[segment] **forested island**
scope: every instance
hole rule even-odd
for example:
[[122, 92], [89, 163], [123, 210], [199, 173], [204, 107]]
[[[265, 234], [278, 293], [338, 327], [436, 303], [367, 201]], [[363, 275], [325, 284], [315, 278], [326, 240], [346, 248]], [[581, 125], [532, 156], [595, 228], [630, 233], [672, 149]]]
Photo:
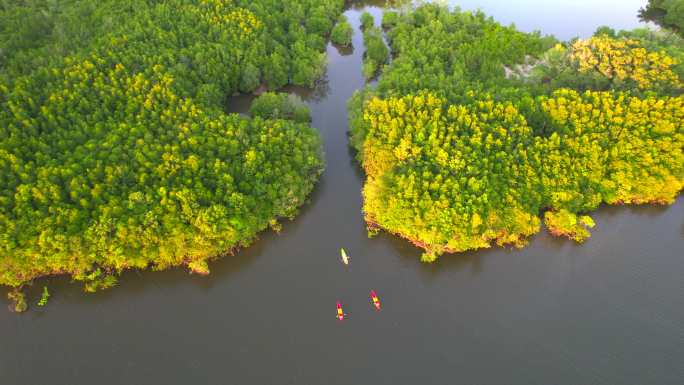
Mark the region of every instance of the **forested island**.
[[330, 32], [343, 11], [344, 0], [173, 0], [156, 3], [142, 0], [85, 0], [69, 2], [2, 2], [0, 14], [0, 284], [18, 288], [38, 277], [59, 274], [84, 282], [88, 291], [113, 286], [120, 271], [133, 268], [163, 269], [181, 264], [202, 275], [209, 272], [207, 261], [253, 242], [257, 233], [271, 226], [277, 229], [279, 218], [293, 218], [324, 168], [319, 135], [309, 124], [308, 110], [298, 101], [268, 93], [255, 107], [253, 119], [225, 113], [225, 102], [232, 94], [275, 90], [287, 84], [310, 86], [325, 72], [325, 49]]
[[524, 246], [528, 238], [540, 230], [542, 218], [549, 231], [581, 242], [590, 236], [589, 231], [595, 224], [588, 214], [603, 204], [671, 204], [684, 186], [684, 64], [684, 45], [681, 38], [668, 31], [639, 30], [618, 32], [603, 26], [592, 38], [561, 42], [538, 33], [526, 33], [499, 24], [481, 12], [464, 12], [426, 3], [383, 21], [393, 60], [384, 70], [377, 85], [356, 93], [349, 103], [351, 142], [366, 173], [363, 210], [370, 234], [383, 230], [400, 235], [425, 250], [422, 260], [433, 262], [439, 255], [500, 245]]

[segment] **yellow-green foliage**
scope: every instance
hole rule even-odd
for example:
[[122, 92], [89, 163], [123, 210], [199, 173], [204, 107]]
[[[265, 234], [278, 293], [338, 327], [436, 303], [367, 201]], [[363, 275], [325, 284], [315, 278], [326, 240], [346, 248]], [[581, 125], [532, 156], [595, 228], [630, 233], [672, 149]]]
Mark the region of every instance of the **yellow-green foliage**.
[[[558, 90], [550, 97], [539, 97], [539, 104], [548, 126], [552, 132], [544, 149], [544, 157], [548, 159], [543, 184], [552, 191], [550, 205], [557, 208], [569, 205], [573, 212], [593, 210], [602, 200], [611, 204], [634, 203], [673, 203], [677, 194], [684, 186], [684, 157], [682, 153], [684, 146], [684, 96], [672, 97], [658, 97], [652, 96], [643, 98], [610, 92], [587, 92], [581, 94], [571, 90]], [[573, 186], [582, 187], [581, 196], [574, 197], [567, 192], [574, 190]], [[574, 203], [578, 200], [584, 204]]]
[[375, 98], [369, 101], [364, 108], [363, 122], [366, 134], [363, 146], [363, 164], [368, 176], [364, 191], [364, 211], [369, 222], [404, 236], [431, 250], [461, 251], [488, 246], [492, 240], [500, 243], [523, 244], [523, 237], [537, 231], [539, 223], [534, 202], [542, 199], [535, 195], [535, 177], [521, 178], [531, 170], [518, 167], [532, 161], [525, 150], [532, 133], [514, 106], [495, 103], [488, 99], [469, 106], [448, 104], [445, 100], [428, 94], [382, 100]]
[[[562, 88], [549, 97], [526, 98], [517, 102], [495, 102], [486, 95], [469, 94], [474, 98], [470, 104], [456, 105], [430, 94], [409, 95], [399, 98], [372, 98], [365, 103], [362, 118], [355, 129], [363, 129], [362, 160], [368, 177], [364, 190], [364, 212], [369, 223], [410, 239], [430, 252], [457, 251], [487, 247], [492, 243], [522, 245], [526, 237], [538, 231], [540, 210], [547, 208], [546, 223], [553, 233], [567, 236], [580, 241], [589, 236], [587, 229], [594, 226], [588, 217], [577, 218], [575, 213], [593, 210], [601, 203], [671, 203], [684, 185], [684, 128], [684, 97], [670, 97], [641, 99], [611, 92], [587, 92], [583, 94]], [[547, 136], [535, 134], [518, 105], [538, 115], [553, 133]]]
[[[207, 260], [249, 243], [276, 218], [294, 216], [323, 168], [318, 133], [306, 124], [283, 119], [249, 119], [223, 113], [224, 96], [257, 86], [273, 63], [269, 60], [289, 53], [278, 41], [272, 39], [270, 55], [264, 43], [280, 20], [313, 18], [311, 28], [319, 28], [340, 15], [342, 1], [296, 0], [297, 6], [285, 12], [280, 1], [173, 0], [160, 3], [128, 0], [138, 7], [111, 32], [94, 38], [91, 45], [74, 48], [68, 56], [40, 60], [36, 68], [17, 66], [26, 57], [17, 52], [7, 59], [10, 64], [0, 77], [0, 285], [20, 286], [36, 277], [52, 274], [67, 274], [86, 282], [86, 291], [114, 286], [116, 273], [128, 268], [163, 268], [185, 264], [197, 273], [208, 273]], [[303, 26], [291, 52], [295, 64], [285, 70], [285, 79], [307, 78], [309, 54], [322, 55], [317, 49], [301, 46], [325, 33], [308, 35]]]
[[544, 87], [550, 90], [561, 87], [600, 90], [619, 90], [642, 94], [654, 93], [674, 95], [680, 94], [684, 89], [684, 84], [680, 78], [683, 73], [681, 60], [682, 52], [681, 40], [674, 37], [663, 37], [659, 34], [647, 30], [621, 31], [619, 36], [612, 31], [612, 36], [599, 29], [597, 36], [584, 40], [578, 40], [567, 47], [560, 44], [549, 50], [533, 69], [529, 80], [534, 84], [542, 81]]
[[577, 63], [580, 72], [596, 72], [613, 81], [623, 82], [628, 81], [634, 82], [639, 89], [651, 89], [660, 85], [665, 85], [679, 88], [683, 85], [672, 69], [678, 62], [664, 52], [650, 52], [645, 49], [638, 40], [628, 39], [617, 39], [604, 36], [597, 36], [589, 39], [576, 41], [571, 47], [569, 54], [571, 59]]
[[544, 216], [545, 224], [551, 233], [557, 236], [565, 236], [578, 242], [582, 242], [591, 236], [588, 229], [593, 228], [595, 224], [592, 218], [588, 216], [578, 216], [564, 209], [557, 211], [547, 211]]
[[[524, 246], [526, 238], [540, 230], [540, 212], [550, 232], [583, 242], [594, 225], [592, 218], [582, 214], [596, 209], [600, 204], [649, 203], [671, 204], [684, 185], [684, 98], [678, 90], [682, 82], [672, 70], [677, 63], [664, 53], [646, 50], [635, 41], [601, 37], [575, 43], [570, 51], [558, 44], [544, 56], [542, 78], [507, 79], [503, 68], [529, 62], [529, 57], [540, 57], [555, 41], [501, 26], [480, 13], [450, 11], [445, 7], [427, 4], [401, 16], [389, 34], [395, 58], [385, 70], [377, 86], [354, 95], [350, 102], [351, 141], [368, 176], [363, 190], [365, 218], [371, 230], [383, 229], [404, 237], [426, 250], [422, 260], [432, 262], [442, 253], [490, 247], [491, 243]], [[548, 88], [553, 84], [577, 84], [582, 91], [565, 88]], [[534, 83], [552, 74], [559, 75], [556, 83]], [[579, 75], [594, 71], [584, 79]]]

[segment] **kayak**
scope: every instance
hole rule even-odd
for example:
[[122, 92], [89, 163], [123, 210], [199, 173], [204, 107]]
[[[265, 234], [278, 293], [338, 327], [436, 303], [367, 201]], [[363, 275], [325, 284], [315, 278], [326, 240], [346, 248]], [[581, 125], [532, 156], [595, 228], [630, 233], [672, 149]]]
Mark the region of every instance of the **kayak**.
[[372, 301], [373, 304], [377, 310], [381, 310], [381, 306], [379, 298], [374, 290], [371, 290], [370, 293], [370, 297]]
[[342, 308], [341, 304], [338, 300], [337, 305], [337, 317], [339, 321], [344, 320], [345, 316], [345, 315]]
[[341, 253], [341, 256], [342, 262], [346, 265], [350, 264], [349, 263], [349, 257], [343, 248], [340, 249]]

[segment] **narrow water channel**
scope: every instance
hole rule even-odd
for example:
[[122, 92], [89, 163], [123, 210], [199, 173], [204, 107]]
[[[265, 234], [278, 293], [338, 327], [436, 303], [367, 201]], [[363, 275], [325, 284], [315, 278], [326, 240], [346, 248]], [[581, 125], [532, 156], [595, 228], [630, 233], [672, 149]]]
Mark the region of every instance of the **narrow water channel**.
[[[346, 100], [364, 84], [361, 72], [363, 45], [358, 26], [362, 6], [346, 11], [355, 31], [353, 53], [328, 46], [329, 72], [314, 90], [296, 90], [312, 107], [313, 125], [321, 131], [328, 166], [310, 201], [296, 220], [285, 224], [281, 234], [264, 233], [255, 244], [235, 255], [212, 263], [210, 277], [192, 276], [182, 269], [159, 272], [126, 272], [115, 289], [85, 296], [80, 286], [60, 277], [40, 282], [28, 292], [34, 300], [47, 282], [53, 295], [48, 306], [17, 315], [0, 310], [0, 385], [73, 384], [414, 384], [681, 384], [684, 373], [684, 197], [671, 207], [604, 207], [595, 216], [597, 227], [591, 239], [582, 245], [540, 233], [522, 250], [495, 249], [443, 257], [433, 265], [419, 263], [420, 251], [401, 240], [384, 234], [368, 240], [361, 213], [362, 175], [347, 144]], [[373, 311], [367, 295], [374, 288], [383, 300], [382, 312]], [[335, 301], [342, 301], [350, 318], [341, 323], [335, 320]], [[248, 97], [231, 101], [233, 111], [244, 111], [249, 105]], [[344, 247], [352, 258], [348, 268], [339, 262], [339, 247]], [[380, 8], [369, 9], [379, 22]]]

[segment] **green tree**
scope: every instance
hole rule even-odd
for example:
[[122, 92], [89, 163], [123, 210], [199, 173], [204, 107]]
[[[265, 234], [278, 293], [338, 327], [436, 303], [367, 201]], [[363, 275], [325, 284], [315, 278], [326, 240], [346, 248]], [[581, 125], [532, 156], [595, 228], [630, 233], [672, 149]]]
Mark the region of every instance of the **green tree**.
[[291, 119], [297, 122], [307, 123], [311, 120], [309, 107], [303, 102], [299, 96], [293, 94], [277, 93], [268, 92], [261, 95], [254, 100], [250, 108], [250, 114], [255, 117], [260, 117], [266, 119]]
[[397, 12], [393, 11], [384, 11], [382, 19], [382, 23], [381, 23], [383, 28], [388, 29], [392, 28], [398, 24], [399, 20], [399, 15]]
[[645, 8], [641, 8], [639, 12], [639, 18], [643, 21], [652, 22], [662, 27], [674, 31], [684, 38], [684, 0], [649, 0]]
[[364, 58], [363, 71], [365, 77], [369, 79], [375, 76], [378, 72], [381, 66], [387, 62], [389, 58], [389, 51], [383, 39], [381, 30], [376, 27], [370, 27], [364, 30], [364, 42], [366, 49]]
[[255, 65], [248, 62], [243, 65], [240, 80], [239, 91], [246, 93], [254, 91], [261, 83], [261, 74], [259, 68]]
[[331, 33], [331, 39], [333, 43], [343, 46], [350, 46], [352, 42], [353, 30], [346, 17], [347, 16], [342, 15], [333, 29]]
[[360, 18], [361, 24], [361, 28], [364, 30], [374, 26], [374, 19], [372, 15], [368, 12], [363, 12]]
[[289, 67], [286, 59], [279, 53], [276, 52], [271, 54], [264, 70], [264, 79], [268, 85], [269, 89], [277, 89], [286, 85], [289, 81]]
[[601, 35], [607, 36], [613, 38], [617, 37], [616, 31], [608, 26], [601, 26], [599, 27], [598, 27], [594, 34], [594, 36], [603, 36]]

